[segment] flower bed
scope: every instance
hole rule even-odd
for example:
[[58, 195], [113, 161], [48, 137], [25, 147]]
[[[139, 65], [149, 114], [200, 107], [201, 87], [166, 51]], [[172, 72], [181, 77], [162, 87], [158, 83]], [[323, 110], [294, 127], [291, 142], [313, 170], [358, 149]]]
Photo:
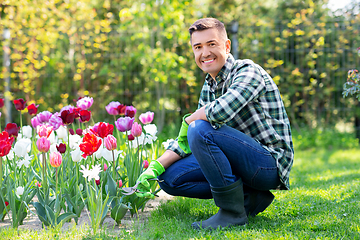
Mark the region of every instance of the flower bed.
[[[135, 194], [125, 195], [122, 188], [134, 186], [138, 177], [148, 165], [151, 159], [156, 159], [161, 146], [157, 141], [157, 127], [153, 124], [154, 112], [141, 113], [136, 120], [136, 108], [132, 106], [126, 106], [117, 102], [111, 102], [106, 107], [107, 112], [114, 117], [114, 124], [103, 122], [94, 123], [89, 109], [93, 103], [93, 98], [85, 97], [77, 100], [76, 107], [70, 105], [62, 108], [60, 112], [52, 113], [48, 111], [37, 113], [38, 106], [34, 104], [26, 106], [26, 102], [22, 99], [14, 100], [15, 108], [20, 112], [20, 126], [14, 123], [8, 123], [0, 136], [0, 219], [4, 220], [7, 215], [12, 227], [18, 228], [30, 213], [34, 213], [43, 226], [55, 227], [71, 221], [78, 224], [85, 211], [94, 234], [109, 216], [113, 221], [120, 225], [127, 211], [132, 216], [142, 209], [150, 199], [139, 197]], [[28, 114], [32, 115], [31, 126], [22, 126], [22, 114], [27, 107]], [[159, 190], [155, 181], [151, 189], [154, 196]], [[0, 99], [0, 109], [3, 105], [4, 100]]]

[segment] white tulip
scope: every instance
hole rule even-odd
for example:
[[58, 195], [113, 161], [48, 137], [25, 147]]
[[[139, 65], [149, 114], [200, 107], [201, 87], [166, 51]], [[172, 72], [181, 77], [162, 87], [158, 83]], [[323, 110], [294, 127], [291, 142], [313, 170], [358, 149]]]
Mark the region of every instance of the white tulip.
[[60, 139], [67, 140], [68, 132], [67, 128], [63, 126], [61, 126], [55, 131], [56, 133], [58, 138]]
[[29, 138], [29, 140], [32, 136], [32, 127], [28, 125], [22, 127], [22, 132], [21, 130], [23, 138]]
[[14, 150], [15, 154], [19, 157], [25, 157], [28, 152], [30, 152], [31, 148], [31, 140], [29, 139], [20, 139], [15, 143], [14, 148]]
[[24, 191], [24, 187], [20, 187], [22, 186], [16, 188], [16, 194], [20, 196], [21, 195], [23, 195]]
[[82, 138], [78, 135], [77, 134], [73, 135], [69, 135], [69, 141], [70, 149], [74, 149], [82, 142]]
[[73, 162], [78, 162], [82, 160], [83, 159], [85, 159], [80, 155], [82, 155], [82, 151], [80, 149], [78, 145], [75, 149], [76, 150], [71, 151], [71, 157]]

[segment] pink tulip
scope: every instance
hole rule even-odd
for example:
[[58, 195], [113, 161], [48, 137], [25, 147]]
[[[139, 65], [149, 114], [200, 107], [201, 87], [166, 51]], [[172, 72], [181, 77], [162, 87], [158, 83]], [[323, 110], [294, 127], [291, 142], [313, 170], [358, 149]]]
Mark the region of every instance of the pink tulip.
[[32, 118], [31, 121], [32, 126], [35, 130], [37, 127], [37, 126], [41, 124], [37, 116], [36, 116]]
[[81, 110], [86, 110], [90, 108], [92, 106], [93, 102], [93, 98], [91, 97], [84, 97], [80, 99], [77, 102], [77, 107], [83, 109]]
[[52, 167], [56, 167], [56, 168], [60, 166], [62, 162], [62, 156], [59, 152], [55, 151], [55, 152], [50, 153], [50, 158], [49, 156], [50, 164]]
[[51, 143], [50, 142], [46, 137], [40, 137], [37, 141], [36, 143], [37, 147], [40, 152], [44, 152], [44, 153], [49, 151]]
[[118, 181], [118, 185], [120, 189], [123, 185], [123, 183], [121, 179]]
[[145, 125], [151, 123], [153, 120], [154, 116], [154, 112], [153, 112], [147, 111], [149, 112], [143, 113], [139, 116], [139, 120]]
[[144, 169], [147, 169], [149, 165], [149, 162], [146, 160], [144, 160]]
[[126, 117], [122, 117], [118, 119], [117, 119], [115, 123], [116, 128], [121, 132], [123, 132], [131, 130], [132, 124], [133, 126], [134, 118]]
[[117, 147], [117, 140], [113, 135], [109, 135], [105, 137], [104, 140], [105, 147], [110, 151], [115, 150]]
[[136, 122], [134, 122], [131, 129], [131, 132], [134, 137], [138, 137], [140, 136], [142, 132], [142, 128], [140, 124]]
[[44, 137], [48, 138], [52, 132], [53, 131], [53, 127], [52, 126], [44, 125], [46, 124], [41, 124], [37, 126], [36, 131], [37, 129], [37, 133], [40, 137]]
[[35, 184], [37, 187], [41, 187], [41, 183], [37, 181]]
[[106, 163], [104, 163], [104, 170], [105, 172], [108, 168], [108, 167]]
[[119, 106], [121, 105], [120, 102], [117, 102], [113, 101], [109, 103], [105, 108], [108, 113], [108, 114], [113, 115], [117, 115], [119, 114], [118, 107]]

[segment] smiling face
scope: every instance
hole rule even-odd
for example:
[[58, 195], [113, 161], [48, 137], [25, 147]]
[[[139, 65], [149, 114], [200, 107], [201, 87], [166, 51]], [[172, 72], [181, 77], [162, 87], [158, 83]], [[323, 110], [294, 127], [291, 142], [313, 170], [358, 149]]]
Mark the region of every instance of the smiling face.
[[211, 28], [205, 30], [197, 31], [193, 32], [191, 36], [191, 41], [192, 47], [197, 65], [205, 72], [209, 73], [214, 79], [224, 65], [229, 54], [231, 45], [230, 40], [220, 36], [219, 31], [215, 28]]

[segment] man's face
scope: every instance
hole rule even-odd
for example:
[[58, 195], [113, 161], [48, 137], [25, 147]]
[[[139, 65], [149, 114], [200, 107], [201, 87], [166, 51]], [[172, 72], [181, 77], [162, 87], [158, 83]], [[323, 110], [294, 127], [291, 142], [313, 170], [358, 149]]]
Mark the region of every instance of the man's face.
[[220, 37], [217, 28], [206, 29], [206, 30], [192, 32], [191, 41], [192, 47], [197, 65], [205, 72], [209, 73], [214, 79], [225, 63], [229, 52], [230, 52], [230, 46], [231, 44], [229, 39], [225, 40], [226, 39]]

